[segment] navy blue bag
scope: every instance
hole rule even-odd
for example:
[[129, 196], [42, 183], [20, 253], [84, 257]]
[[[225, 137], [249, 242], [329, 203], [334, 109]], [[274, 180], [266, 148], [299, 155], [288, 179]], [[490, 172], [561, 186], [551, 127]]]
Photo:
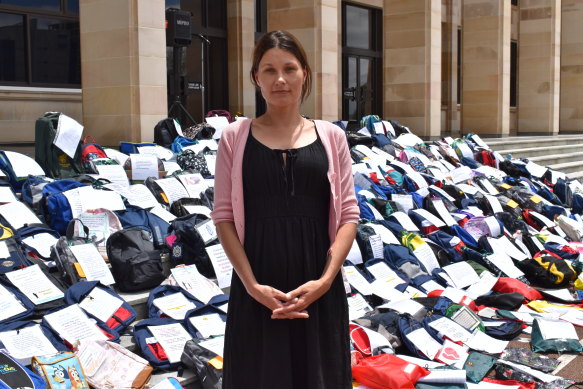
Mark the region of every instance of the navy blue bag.
[[22, 186], [24, 182], [24, 178], [18, 178], [14, 170], [10, 161], [6, 155], [4, 151], [0, 151], [0, 170], [5, 174], [9, 181], [9, 184], [15, 192], [21, 192]]
[[227, 318], [227, 314], [221, 310], [211, 305], [207, 304], [192, 310], [191, 310], [186, 314], [184, 322], [187, 331], [192, 334], [196, 334], [197, 339], [205, 339], [202, 335], [196, 328], [190, 320], [192, 317], [208, 315], [214, 313], [218, 314], [223, 322], [226, 322]]
[[177, 293], [182, 293], [186, 298], [186, 299], [194, 304], [197, 309], [205, 305], [197, 299], [191, 294], [185, 290], [178, 286], [166, 285], [160, 285], [152, 290], [149, 295], [147, 302], [147, 309], [149, 318], [165, 318], [167, 317], [159, 308], [155, 306], [154, 301], [155, 299]]
[[3, 325], [6, 323], [12, 322], [24, 319], [29, 317], [33, 315], [35, 306], [33, 302], [28, 299], [19, 289], [14, 286], [8, 281], [2, 277], [0, 277], [0, 284], [10, 292], [14, 297], [17, 300], [24, 306], [25, 310], [26, 311], [16, 315], [0, 321], [0, 324]]
[[46, 227], [38, 226], [27, 226], [19, 229], [16, 238], [21, 247], [27, 252], [25, 253], [31, 253], [35, 256], [45, 261], [50, 261], [50, 253], [48, 257], [41, 254], [38, 250], [24, 242], [25, 239], [42, 233], [46, 233], [58, 239], [62, 236], [56, 231], [52, 229]]
[[[83, 281], [75, 284], [68, 288], [65, 294], [65, 301], [67, 305], [79, 303], [94, 289], [97, 288], [123, 301], [121, 307], [113, 314], [111, 318], [104, 323], [110, 328], [120, 333], [124, 331], [136, 318], [136, 312], [134, 308], [114, 291], [109, 288], [104, 286], [97, 281]], [[86, 314], [98, 322], [100, 320], [85, 310]]]
[[408, 285], [409, 285], [410, 281], [408, 277], [398, 269], [395, 269], [388, 263], [383, 259], [373, 259], [366, 261], [364, 264], [365, 270], [366, 268], [368, 272], [368, 268], [378, 263], [383, 263], [385, 264], [395, 272], [397, 276], [404, 282], [398, 285], [394, 288], [402, 292], [404, 292]]
[[[447, 251], [450, 255], [451, 259], [455, 262], [461, 261], [463, 259], [461, 253], [452, 246], [452, 241], [455, 237], [443, 231], [435, 231], [427, 235], [428, 238]], [[462, 239], [457, 238], [458, 242], [463, 244]]]
[[427, 270], [424, 266], [407, 247], [401, 245], [389, 244], [384, 247], [383, 253], [385, 261], [393, 268], [399, 269], [404, 274], [411, 280], [421, 275], [429, 275]]
[[179, 323], [177, 321], [167, 318], [148, 318], [140, 321], [134, 325], [134, 340], [143, 357], [156, 369], [165, 369], [163, 370], [175, 369], [179, 367], [181, 363], [180, 362], [174, 363], [169, 362], [163, 349], [159, 343], [152, 341], [153, 335], [148, 328], [150, 326], [156, 326]]
[[140, 207], [132, 205], [128, 205], [125, 210], [113, 211], [118, 217], [124, 229], [132, 227], [140, 227], [152, 233], [154, 246], [159, 249], [166, 248], [165, 239], [168, 233], [169, 222], [168, 223], [159, 217], [147, 211]]
[[398, 326], [400, 337], [402, 342], [413, 355], [423, 359], [430, 359], [422, 353], [407, 337], [407, 335], [415, 331], [415, 330], [422, 329], [428, 332], [431, 337], [435, 339], [439, 343], [443, 343], [443, 341], [439, 339], [437, 332], [431, 328], [426, 329], [423, 324], [416, 320], [409, 314], [403, 314], [398, 321]]
[[0, 259], [0, 274], [4, 274], [8, 272], [32, 265], [32, 263], [23, 251], [18, 241], [18, 235], [13, 237], [7, 238], [2, 240], [6, 245], [8, 249], [10, 255], [8, 258], [4, 258]]
[[[17, 330], [33, 326], [38, 323], [31, 321], [18, 320], [13, 322], [5, 323], [0, 324], [0, 332], [4, 332]], [[41, 325], [41, 330], [48, 339], [53, 346], [59, 351], [69, 351], [69, 350], [59, 337], [56, 337], [53, 332], [49, 330], [45, 327]]]
[[44, 206], [44, 219], [52, 229], [56, 230], [59, 234], [64, 235], [66, 231], [69, 222], [73, 217], [69, 202], [62, 192], [84, 186], [84, 184], [72, 179], [65, 179], [52, 182], [44, 186], [42, 190], [42, 195]]

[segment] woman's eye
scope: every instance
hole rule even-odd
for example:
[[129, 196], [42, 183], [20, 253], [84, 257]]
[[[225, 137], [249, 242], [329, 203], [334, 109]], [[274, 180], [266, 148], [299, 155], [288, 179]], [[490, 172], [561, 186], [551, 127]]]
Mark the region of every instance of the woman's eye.
[[286, 67], [286, 71], [291, 72], [298, 70], [294, 67], [288, 67], [287, 69]]
[[264, 70], [264, 72], [271, 73], [273, 73], [275, 70], [272, 68], [268, 68]]

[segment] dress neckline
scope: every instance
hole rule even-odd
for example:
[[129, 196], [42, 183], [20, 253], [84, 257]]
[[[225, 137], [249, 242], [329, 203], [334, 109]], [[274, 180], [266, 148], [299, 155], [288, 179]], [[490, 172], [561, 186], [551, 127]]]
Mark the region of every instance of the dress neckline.
[[253, 134], [251, 125], [249, 128], [249, 137], [254, 141], [264, 148], [271, 151], [280, 153], [278, 152], [296, 151], [304, 149], [310, 147], [314, 145], [320, 140], [320, 136], [316, 127], [315, 128], [315, 123], [311, 122], [314, 124], [315, 131], [317, 136], [315, 140], [307, 145], [295, 148], [281, 149], [275, 149], [270, 147], [259, 141]]

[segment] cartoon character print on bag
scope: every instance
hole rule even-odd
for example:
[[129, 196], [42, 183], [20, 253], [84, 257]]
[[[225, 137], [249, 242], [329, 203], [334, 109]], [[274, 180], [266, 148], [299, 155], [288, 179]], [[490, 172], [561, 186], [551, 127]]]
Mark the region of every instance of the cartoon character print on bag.
[[78, 371], [77, 370], [75, 366], [70, 366], [68, 370], [69, 378], [71, 382], [71, 384], [70, 388], [73, 389], [80, 389], [89, 388], [83, 382]]

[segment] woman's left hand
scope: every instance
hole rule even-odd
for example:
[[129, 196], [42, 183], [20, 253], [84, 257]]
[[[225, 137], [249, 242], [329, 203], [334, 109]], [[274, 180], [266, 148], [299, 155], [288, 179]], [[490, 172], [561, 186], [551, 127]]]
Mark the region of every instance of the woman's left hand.
[[285, 319], [289, 318], [287, 314], [291, 312], [306, 312], [308, 307], [314, 302], [322, 296], [329, 290], [330, 286], [321, 280], [312, 280], [303, 284], [294, 290], [287, 293], [289, 298], [288, 302], [284, 304], [284, 307], [278, 308], [272, 311], [271, 319]]

